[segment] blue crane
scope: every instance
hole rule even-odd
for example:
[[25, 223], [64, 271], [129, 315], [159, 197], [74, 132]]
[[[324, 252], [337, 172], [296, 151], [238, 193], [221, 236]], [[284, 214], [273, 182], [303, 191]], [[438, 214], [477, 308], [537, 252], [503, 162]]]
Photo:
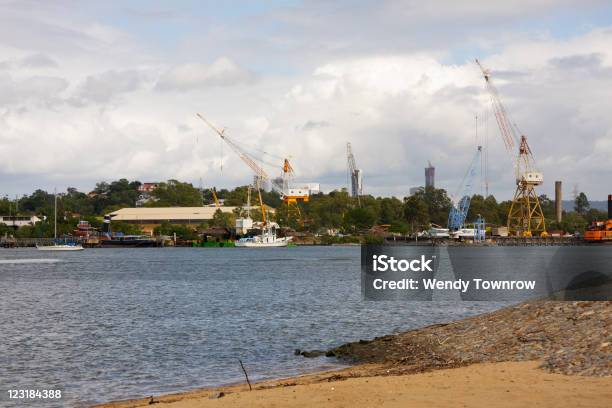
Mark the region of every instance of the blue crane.
[[474, 177], [479, 164], [482, 151], [482, 146], [478, 146], [477, 150], [463, 179], [456, 194], [452, 198], [451, 207], [448, 218], [448, 227], [450, 231], [454, 231], [458, 230], [464, 226], [470, 205], [473, 183]]

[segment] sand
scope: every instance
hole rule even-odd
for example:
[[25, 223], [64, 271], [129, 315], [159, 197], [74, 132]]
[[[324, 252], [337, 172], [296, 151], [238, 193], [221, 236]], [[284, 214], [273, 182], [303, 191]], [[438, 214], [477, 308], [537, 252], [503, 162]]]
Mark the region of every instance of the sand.
[[[505, 362], [475, 364], [463, 367], [439, 370], [416, 374], [364, 377], [370, 369], [377, 371], [380, 367], [360, 365], [344, 370], [349, 378], [331, 372], [255, 384], [253, 392], [245, 385], [196, 391], [159, 397], [154, 397], [155, 407], [189, 408], [196, 407], [345, 407], [349, 408], [384, 407], [489, 407], [612, 407], [612, 377], [597, 377], [573, 376], [551, 373], [539, 368], [541, 361]], [[142, 407], [149, 406], [149, 399], [104, 404], [100, 407], [109, 408]], [[219, 392], [224, 392], [225, 396], [214, 398]]]

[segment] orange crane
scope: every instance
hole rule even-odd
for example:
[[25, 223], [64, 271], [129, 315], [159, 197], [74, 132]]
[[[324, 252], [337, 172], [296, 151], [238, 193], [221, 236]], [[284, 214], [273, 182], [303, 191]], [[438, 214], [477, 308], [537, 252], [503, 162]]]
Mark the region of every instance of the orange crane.
[[[269, 180], [273, 189], [279, 193], [283, 202], [287, 205], [289, 218], [295, 217], [302, 224], [301, 213], [297, 204], [298, 201], [305, 202], [309, 200], [309, 191], [302, 189], [293, 189], [289, 187], [289, 182], [293, 175], [293, 169], [288, 159], [285, 158], [282, 167], [282, 186], [276, 180], [272, 180], [262, 166], [257, 163], [261, 161], [241, 147], [231, 138], [225, 133], [225, 129], [219, 129], [210, 122], [199, 113], [195, 114], [214, 131], [219, 135], [222, 140], [230, 146], [230, 147], [254, 173], [259, 184], [259, 181]], [[259, 189], [259, 185], [255, 187]]]
[[[496, 88], [492, 82], [490, 71], [484, 68], [476, 58], [476, 63], [479, 67], [485, 80], [486, 86], [489, 93], [494, 113], [505, 147], [513, 159], [517, 187], [509, 210], [507, 224], [510, 235], [529, 237], [536, 233], [546, 235], [545, 218], [535, 188], [543, 183], [543, 174], [536, 170], [534, 157], [525, 137], [520, 131], [515, 123], [510, 120]], [[514, 150], [518, 145], [518, 155]]]

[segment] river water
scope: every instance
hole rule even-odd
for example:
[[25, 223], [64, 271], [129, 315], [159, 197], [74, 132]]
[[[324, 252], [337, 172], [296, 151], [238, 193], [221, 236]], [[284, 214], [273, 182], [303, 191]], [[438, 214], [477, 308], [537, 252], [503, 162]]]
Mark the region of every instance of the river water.
[[27, 249], [0, 249], [0, 392], [0, 406], [24, 406], [7, 400], [7, 389], [63, 389], [63, 399], [59, 402], [36, 402], [28, 406], [85, 406], [97, 402], [146, 396], [242, 381], [244, 377], [237, 359], [242, 360], [252, 380], [286, 376], [337, 366], [336, 361], [323, 357], [310, 360], [294, 354], [294, 349], [325, 349], [350, 341], [369, 338], [489, 311], [501, 305], [490, 302], [460, 302], [450, 301], [418, 302], [362, 301], [360, 285], [360, 251], [358, 247], [298, 247], [273, 249], [197, 248], [91, 249], [76, 253], [45, 253]]

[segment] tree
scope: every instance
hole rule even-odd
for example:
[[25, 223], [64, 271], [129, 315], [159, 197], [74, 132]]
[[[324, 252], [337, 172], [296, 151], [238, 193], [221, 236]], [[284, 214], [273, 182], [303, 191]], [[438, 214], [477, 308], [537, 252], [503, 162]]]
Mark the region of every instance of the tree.
[[581, 193], [577, 195], [575, 199], [574, 208], [577, 213], [581, 215], [585, 215], [586, 213], [590, 208], [590, 204], [586, 195], [583, 191]]
[[418, 193], [405, 198], [404, 205], [404, 216], [407, 222], [411, 224], [414, 224], [423, 226], [430, 223], [429, 213], [427, 205], [425, 201], [424, 194]]
[[345, 218], [345, 225], [347, 229], [354, 229], [361, 230], [368, 229], [372, 227], [376, 221], [376, 215], [372, 208], [358, 207], [351, 209], [347, 211]]
[[166, 183], [160, 183], [150, 194], [158, 200], [147, 203], [147, 206], [156, 207], [166, 207], [177, 206], [181, 207], [198, 206], [202, 206], [202, 196], [200, 190], [196, 188], [190, 183], [185, 183], [174, 180], [168, 180]]
[[233, 213], [229, 213], [221, 211], [221, 209], [217, 209], [215, 212], [211, 221], [211, 225], [217, 227], [231, 228], [235, 226], [235, 216]]

